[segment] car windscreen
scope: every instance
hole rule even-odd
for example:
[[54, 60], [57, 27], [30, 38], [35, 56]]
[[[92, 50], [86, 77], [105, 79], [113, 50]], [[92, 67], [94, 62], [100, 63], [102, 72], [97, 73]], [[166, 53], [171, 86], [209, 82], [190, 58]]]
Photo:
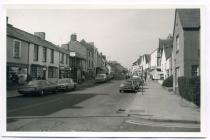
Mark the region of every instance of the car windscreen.
[[97, 78], [105, 78], [105, 75], [104, 74], [101, 74], [97, 75]]
[[27, 84], [30, 86], [38, 86], [42, 85], [43, 82], [41, 81], [31, 81]]
[[130, 81], [125, 81], [121, 84], [128, 86], [131, 86], [132, 84], [132, 82]]
[[58, 83], [66, 83], [67, 82], [66, 79], [60, 79], [59, 78]]

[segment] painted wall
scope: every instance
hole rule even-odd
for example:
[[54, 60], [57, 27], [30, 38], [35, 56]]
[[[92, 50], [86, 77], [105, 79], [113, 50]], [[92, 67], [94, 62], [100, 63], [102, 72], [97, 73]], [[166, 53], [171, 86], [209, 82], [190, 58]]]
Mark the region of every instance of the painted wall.
[[[49, 66], [53, 66], [59, 68], [59, 56], [59, 52], [56, 50], [54, 50], [54, 63], [50, 63], [50, 57], [51, 49], [47, 48], [47, 61], [45, 62], [43, 62], [43, 47], [41, 46], [39, 46], [39, 50], [38, 61], [34, 61], [34, 44], [30, 43], [29, 52], [29, 65], [34, 64], [43, 65], [41, 66], [46, 66], [47, 70], [46, 68], [46, 76], [47, 80], [54, 82], [56, 82], [58, 78], [59, 77], [55, 78], [48, 78], [48, 68]], [[57, 76], [59, 76], [59, 73], [58, 74], [57, 72]], [[30, 71], [30, 66], [29, 68], [29, 73]], [[58, 73], [59, 71], [59, 70], [58, 68]]]
[[187, 77], [191, 77], [192, 65], [200, 65], [200, 57], [199, 53], [200, 47], [200, 30], [185, 30], [184, 33], [185, 38], [184, 45], [185, 45], [184, 52], [184, 75]]
[[[175, 83], [176, 83], [175, 79], [176, 81], [175, 75], [176, 67], [179, 67], [180, 75], [180, 76], [184, 76], [184, 32], [182, 26], [180, 22], [180, 19], [178, 14], [176, 14], [176, 18], [174, 31], [173, 48], [172, 54], [173, 58], [172, 62], [173, 66], [172, 65], [173, 81], [173, 88], [175, 92], [176, 87]], [[179, 51], [176, 50], [177, 43], [176, 40], [176, 36], [179, 35]]]
[[[7, 62], [22, 64], [29, 64], [29, 57], [28, 53], [29, 49], [29, 43], [24, 41], [23, 41], [10, 37], [7, 36]], [[21, 57], [19, 58], [14, 58], [13, 55], [14, 40], [22, 41], [21, 42]]]

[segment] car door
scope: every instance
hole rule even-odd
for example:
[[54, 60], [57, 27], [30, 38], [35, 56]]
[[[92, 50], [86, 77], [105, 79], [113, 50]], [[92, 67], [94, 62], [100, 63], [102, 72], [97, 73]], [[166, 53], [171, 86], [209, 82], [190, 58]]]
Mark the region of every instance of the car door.
[[70, 79], [69, 82], [70, 88], [73, 89], [74, 88], [74, 84], [72, 79]]
[[45, 81], [47, 90], [49, 91], [47, 92], [52, 92], [54, 90], [53, 86], [49, 81]]

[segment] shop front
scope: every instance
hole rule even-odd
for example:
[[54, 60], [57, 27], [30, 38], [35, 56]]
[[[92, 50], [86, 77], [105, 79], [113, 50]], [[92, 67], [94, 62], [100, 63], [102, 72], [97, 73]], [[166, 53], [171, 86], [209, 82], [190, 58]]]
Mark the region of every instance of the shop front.
[[64, 67], [60, 66], [59, 71], [59, 79], [66, 78], [71, 78], [71, 68], [69, 67]]
[[46, 79], [46, 75], [47, 67], [45, 66], [40, 65], [36, 64], [32, 64], [30, 68], [31, 70], [30, 75], [31, 79], [33, 79], [42, 80], [40, 79], [45, 80]]
[[27, 82], [27, 81], [28, 73], [27, 75], [28, 71], [28, 65], [26, 64], [21, 64], [11, 63], [7, 63], [7, 87], [16, 86], [14, 85], [23, 84]]

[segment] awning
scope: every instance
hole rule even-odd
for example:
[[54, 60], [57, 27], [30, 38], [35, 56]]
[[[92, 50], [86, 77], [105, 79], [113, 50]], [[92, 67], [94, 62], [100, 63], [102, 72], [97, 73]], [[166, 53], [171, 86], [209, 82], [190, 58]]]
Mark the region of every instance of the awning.
[[17, 63], [7, 62], [7, 66], [14, 67], [27, 68], [28, 68], [29, 65], [27, 64], [23, 64]]

